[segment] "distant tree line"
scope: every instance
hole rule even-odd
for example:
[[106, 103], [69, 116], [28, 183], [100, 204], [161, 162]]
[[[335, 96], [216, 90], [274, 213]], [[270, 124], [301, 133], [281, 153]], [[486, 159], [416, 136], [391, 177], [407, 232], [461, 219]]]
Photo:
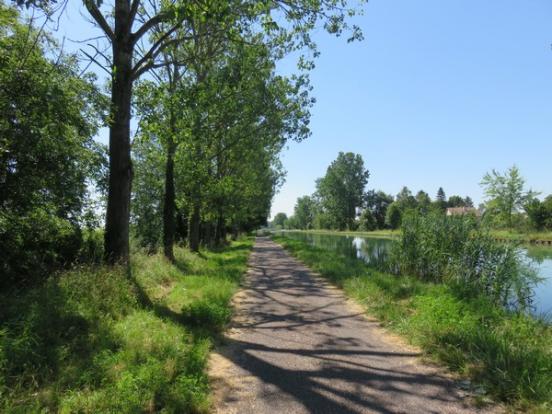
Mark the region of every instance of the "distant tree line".
[[340, 153], [328, 168], [325, 176], [316, 181], [316, 192], [312, 195], [298, 198], [292, 216], [288, 217], [283, 213], [276, 214], [271, 224], [274, 228], [293, 229], [318, 229], [371, 231], [385, 229], [399, 229], [403, 216], [409, 212], [414, 211], [424, 215], [435, 212], [445, 214], [449, 209], [449, 215], [474, 214], [491, 227], [498, 228], [516, 229], [521, 231], [538, 230], [552, 230], [552, 194], [541, 201], [535, 192], [525, 189], [525, 182], [516, 166], [503, 173], [493, 171], [485, 175], [481, 183], [486, 196], [485, 202], [476, 209], [472, 199], [468, 196], [451, 195], [447, 198], [445, 190], [440, 186], [433, 200], [426, 191], [420, 190], [415, 194], [406, 186], [395, 196], [380, 190], [365, 190], [370, 175], [360, 155], [351, 153]]

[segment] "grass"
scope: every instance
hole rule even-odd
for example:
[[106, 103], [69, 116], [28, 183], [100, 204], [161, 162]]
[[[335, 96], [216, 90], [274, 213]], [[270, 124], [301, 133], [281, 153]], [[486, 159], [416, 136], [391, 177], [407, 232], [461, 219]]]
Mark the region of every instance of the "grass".
[[547, 241], [552, 239], [552, 231], [532, 232], [524, 232], [512, 229], [506, 229], [502, 230], [492, 230], [491, 233], [495, 238], [516, 241], [527, 242], [531, 242], [537, 240], [541, 241], [543, 240]]
[[372, 269], [359, 260], [342, 256], [335, 252], [313, 247], [303, 242], [279, 236], [273, 238], [299, 259], [342, 289], [351, 297], [364, 306], [368, 313], [376, 317], [387, 327], [403, 336], [410, 342], [420, 347], [429, 358], [439, 361], [462, 376], [470, 378], [496, 400], [504, 402], [512, 410], [522, 410], [537, 413], [549, 413], [552, 409], [552, 329], [550, 325], [525, 315], [512, 314], [496, 307], [483, 298], [465, 298], [448, 285], [423, 282], [413, 277], [389, 275]]
[[134, 254], [130, 273], [123, 268], [81, 267], [51, 278], [42, 286], [20, 294], [0, 296], [0, 411], [8, 413], [49, 412], [74, 413], [205, 412], [209, 410], [209, 389], [206, 371], [208, 354], [214, 341], [231, 316], [229, 300], [239, 285], [252, 244], [249, 239], [239, 241], [219, 251], [203, 251], [198, 256], [180, 248], [175, 249], [176, 261], [173, 265], [159, 255]]

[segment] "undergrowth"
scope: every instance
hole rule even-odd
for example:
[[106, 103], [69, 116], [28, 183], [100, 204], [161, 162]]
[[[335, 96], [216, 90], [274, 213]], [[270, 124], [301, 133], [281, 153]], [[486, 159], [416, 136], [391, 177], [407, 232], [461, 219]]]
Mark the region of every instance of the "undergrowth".
[[101, 266], [76, 268], [51, 278], [45, 284], [23, 292], [11, 292], [0, 297], [0, 411], [10, 413], [47, 412], [73, 413], [206, 412], [209, 408], [206, 368], [208, 354], [214, 340], [231, 317], [229, 301], [235, 291], [246, 268], [246, 262], [252, 244], [251, 240], [242, 240], [217, 252], [203, 251], [197, 256], [181, 248], [175, 249], [176, 261], [173, 265], [159, 255], [134, 254], [130, 272], [122, 268], [109, 269]]

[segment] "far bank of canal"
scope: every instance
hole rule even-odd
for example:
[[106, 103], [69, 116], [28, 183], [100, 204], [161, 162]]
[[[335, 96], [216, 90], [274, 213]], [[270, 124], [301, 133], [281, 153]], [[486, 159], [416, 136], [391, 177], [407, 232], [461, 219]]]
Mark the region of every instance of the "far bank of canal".
[[[335, 251], [346, 256], [359, 258], [370, 264], [377, 264], [385, 261], [392, 240], [388, 238], [368, 237], [334, 234], [324, 234], [293, 231], [286, 231], [285, 236], [304, 241], [314, 246]], [[535, 287], [534, 292], [534, 315], [546, 315], [552, 318], [552, 247], [544, 246], [528, 246], [523, 248], [523, 253], [538, 273], [544, 280]]]

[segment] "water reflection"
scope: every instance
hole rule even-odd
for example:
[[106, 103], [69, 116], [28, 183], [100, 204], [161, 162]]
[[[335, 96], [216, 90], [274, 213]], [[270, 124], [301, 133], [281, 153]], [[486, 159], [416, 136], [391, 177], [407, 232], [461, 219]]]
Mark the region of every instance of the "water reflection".
[[536, 286], [535, 291], [534, 302], [536, 310], [536, 314], [541, 315], [546, 315], [550, 319], [552, 319], [552, 248], [541, 246], [531, 246], [526, 249], [527, 256], [532, 262], [540, 277], [544, 278], [543, 282]]
[[[384, 238], [309, 233], [288, 231], [284, 233], [288, 237], [303, 241], [315, 246], [325, 249], [331, 250], [348, 257], [358, 258], [371, 265], [379, 266], [385, 263], [387, 259], [392, 240]], [[531, 246], [524, 249], [526, 255], [539, 274], [544, 280], [535, 287], [534, 295], [534, 313], [537, 315], [547, 315], [552, 318], [552, 248], [541, 246]]]

